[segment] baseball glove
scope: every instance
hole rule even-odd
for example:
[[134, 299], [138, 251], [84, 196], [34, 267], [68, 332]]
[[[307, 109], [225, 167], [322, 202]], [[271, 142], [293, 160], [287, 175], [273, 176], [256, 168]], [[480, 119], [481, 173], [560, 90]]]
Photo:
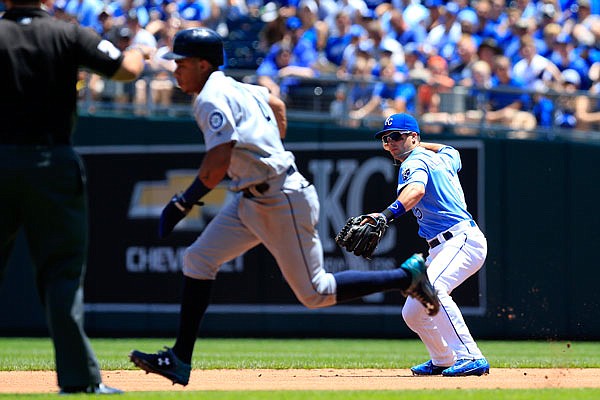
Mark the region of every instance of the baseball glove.
[[335, 239], [336, 243], [347, 251], [370, 260], [372, 255], [388, 227], [386, 218], [381, 214], [372, 214], [370, 215], [363, 215], [349, 218], [347, 222], [337, 235]]

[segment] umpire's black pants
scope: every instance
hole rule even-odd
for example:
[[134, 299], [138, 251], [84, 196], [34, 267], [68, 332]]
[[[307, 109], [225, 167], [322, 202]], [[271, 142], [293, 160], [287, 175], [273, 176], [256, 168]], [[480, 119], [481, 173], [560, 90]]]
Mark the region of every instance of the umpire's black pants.
[[81, 161], [71, 146], [28, 146], [0, 145], [0, 283], [19, 228], [24, 228], [35, 270], [37, 289], [44, 308], [55, 351], [59, 387], [84, 386], [101, 382], [99, 367], [83, 328], [83, 279], [87, 250], [87, 200], [85, 190], [85, 175]]

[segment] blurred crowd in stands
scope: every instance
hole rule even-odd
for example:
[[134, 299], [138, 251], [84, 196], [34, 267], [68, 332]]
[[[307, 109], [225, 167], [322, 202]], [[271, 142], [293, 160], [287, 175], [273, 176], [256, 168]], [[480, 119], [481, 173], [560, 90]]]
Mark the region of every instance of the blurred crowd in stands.
[[209, 26], [225, 38], [226, 69], [247, 71], [243, 79], [267, 87], [293, 107], [303, 107], [302, 99], [320, 97], [319, 111], [325, 111], [347, 126], [360, 126], [375, 118], [378, 127], [382, 118], [397, 112], [409, 112], [418, 115], [432, 133], [444, 126], [458, 124], [466, 127], [457, 133], [470, 133], [482, 124], [497, 124], [516, 130], [557, 127], [600, 131], [600, 0], [280, 0], [44, 0], [45, 7], [54, 16], [90, 27], [122, 49], [138, 44], [155, 47], [157, 51], [144, 78], [130, 84], [118, 84], [91, 75], [86, 85], [93, 98], [139, 105], [138, 112], [143, 113], [147, 104], [161, 105], [166, 109], [175, 101], [187, 98], [178, 90], [170, 73], [175, 66], [159, 57], [169, 48], [174, 34], [181, 29], [196, 26]]

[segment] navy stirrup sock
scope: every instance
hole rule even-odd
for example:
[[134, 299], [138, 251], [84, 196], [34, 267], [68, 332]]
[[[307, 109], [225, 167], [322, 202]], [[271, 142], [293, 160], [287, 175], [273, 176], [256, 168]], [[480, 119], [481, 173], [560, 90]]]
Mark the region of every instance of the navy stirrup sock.
[[337, 303], [359, 298], [369, 294], [391, 290], [403, 290], [411, 284], [412, 280], [411, 274], [402, 268], [398, 268], [393, 270], [377, 271], [359, 271], [349, 270], [333, 274], [337, 284]]
[[195, 342], [198, 335], [199, 326], [205, 312], [209, 304], [213, 280], [202, 280], [194, 279], [187, 277], [184, 277], [178, 334], [176, 342], [173, 347], [173, 351], [180, 360], [190, 365]]

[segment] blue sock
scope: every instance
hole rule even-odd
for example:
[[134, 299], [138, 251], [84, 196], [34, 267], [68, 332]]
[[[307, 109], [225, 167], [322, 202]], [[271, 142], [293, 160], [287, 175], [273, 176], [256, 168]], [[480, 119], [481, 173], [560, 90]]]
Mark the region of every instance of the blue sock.
[[339, 272], [334, 274], [337, 285], [337, 303], [353, 300], [371, 294], [391, 290], [402, 290], [407, 288], [412, 282], [412, 277], [410, 273], [402, 268], [398, 268], [393, 270], [377, 271], [357, 271], [351, 270]]

